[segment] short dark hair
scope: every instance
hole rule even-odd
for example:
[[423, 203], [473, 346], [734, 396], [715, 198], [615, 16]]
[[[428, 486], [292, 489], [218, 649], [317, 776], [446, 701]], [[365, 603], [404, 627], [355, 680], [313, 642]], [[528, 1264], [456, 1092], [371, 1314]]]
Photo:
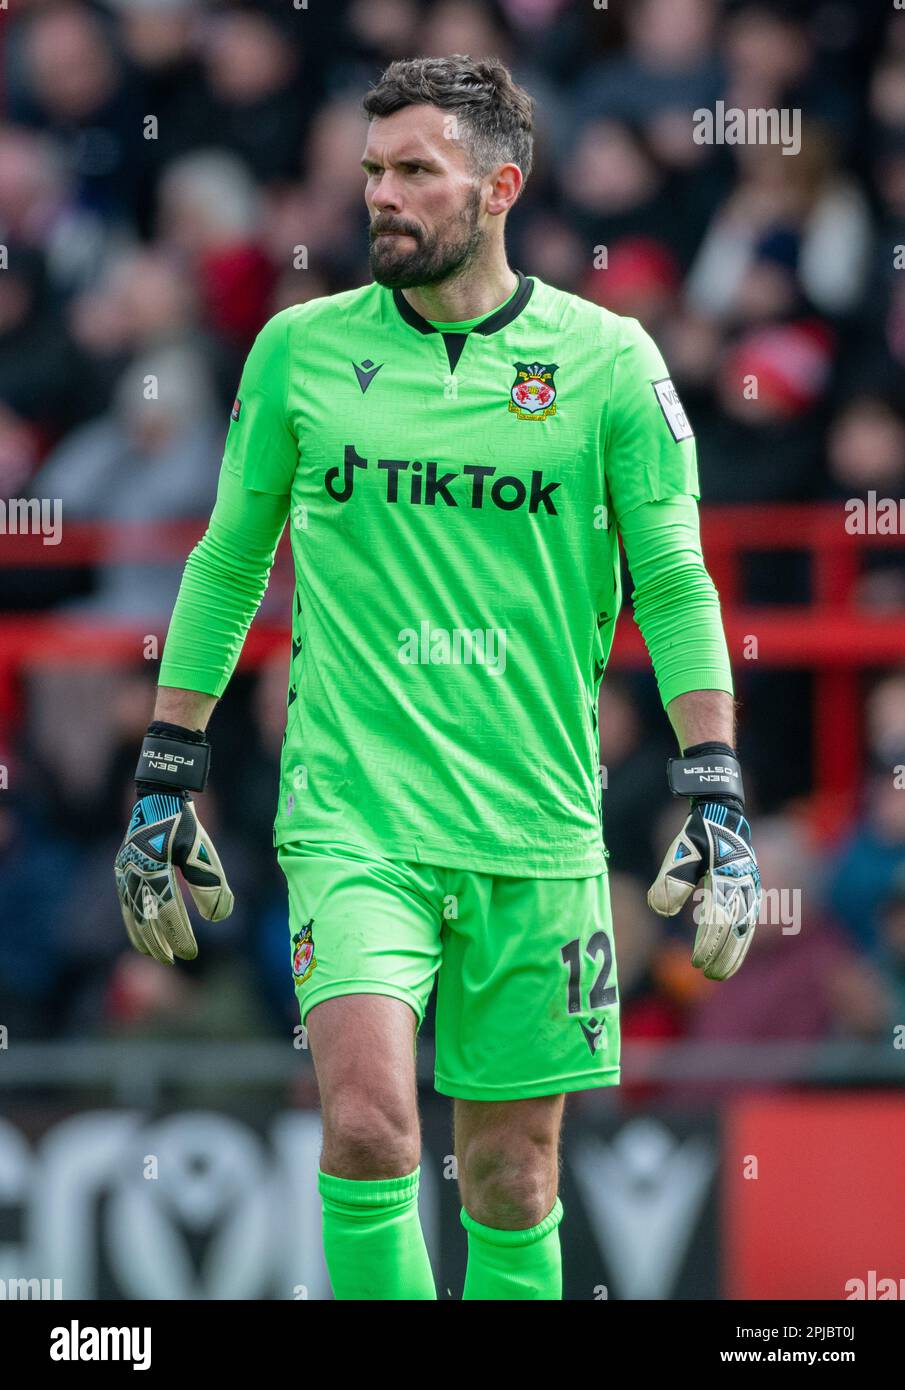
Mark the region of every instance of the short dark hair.
[[448, 57], [394, 60], [364, 98], [363, 106], [369, 120], [389, 115], [410, 105], [427, 104], [455, 114], [463, 126], [463, 141], [476, 173], [482, 175], [501, 163], [516, 163], [526, 180], [532, 165], [534, 99], [514, 81], [507, 67], [497, 58], [476, 59], [457, 53]]

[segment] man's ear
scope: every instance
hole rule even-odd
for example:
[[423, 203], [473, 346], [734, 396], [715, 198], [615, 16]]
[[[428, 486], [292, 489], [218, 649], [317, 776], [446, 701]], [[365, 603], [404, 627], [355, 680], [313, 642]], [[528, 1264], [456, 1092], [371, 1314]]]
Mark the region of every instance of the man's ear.
[[518, 166], [510, 163], [500, 167], [493, 176], [486, 204], [486, 211], [492, 215], [500, 215], [508, 210], [516, 201], [521, 191], [524, 181], [522, 173]]

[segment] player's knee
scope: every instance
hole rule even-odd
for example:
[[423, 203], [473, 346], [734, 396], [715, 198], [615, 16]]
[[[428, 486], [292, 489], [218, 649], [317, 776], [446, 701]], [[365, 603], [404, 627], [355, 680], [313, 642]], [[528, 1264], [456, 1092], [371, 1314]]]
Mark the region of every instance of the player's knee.
[[501, 1229], [526, 1229], [538, 1223], [547, 1215], [555, 1200], [557, 1184], [556, 1146], [522, 1136], [473, 1136], [459, 1160], [459, 1174], [463, 1204], [471, 1216], [482, 1224]]
[[384, 1101], [358, 1092], [346, 1092], [342, 1098], [324, 1106], [323, 1117], [324, 1141], [324, 1157], [330, 1171], [342, 1176], [363, 1180], [406, 1175], [417, 1167], [420, 1157], [420, 1142], [417, 1119], [408, 1113], [408, 1108], [390, 1099]]

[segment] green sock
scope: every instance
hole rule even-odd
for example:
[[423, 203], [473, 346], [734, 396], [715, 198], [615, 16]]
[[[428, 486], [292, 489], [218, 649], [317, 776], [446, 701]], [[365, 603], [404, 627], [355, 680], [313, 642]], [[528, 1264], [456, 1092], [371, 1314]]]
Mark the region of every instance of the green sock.
[[389, 1179], [351, 1180], [318, 1171], [318, 1188], [323, 1200], [323, 1238], [325, 1258], [336, 1300], [436, 1300], [436, 1290], [418, 1214], [419, 1167], [409, 1175]]
[[525, 1230], [499, 1230], [479, 1224], [463, 1207], [460, 1220], [468, 1233], [468, 1258], [463, 1300], [562, 1300], [561, 1252], [558, 1228], [564, 1211], [558, 1196], [551, 1211], [536, 1227]]

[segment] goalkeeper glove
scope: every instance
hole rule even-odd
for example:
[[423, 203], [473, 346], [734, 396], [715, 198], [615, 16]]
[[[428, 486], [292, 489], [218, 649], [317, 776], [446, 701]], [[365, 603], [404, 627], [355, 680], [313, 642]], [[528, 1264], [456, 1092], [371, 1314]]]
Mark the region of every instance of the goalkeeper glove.
[[139, 952], [171, 965], [175, 958], [195, 959], [198, 948], [174, 869], [179, 868], [203, 917], [216, 922], [230, 916], [234, 901], [216, 851], [196, 816], [191, 791], [204, 791], [210, 762], [210, 746], [203, 732], [155, 720], [148, 727], [136, 771], [137, 799], [124, 840], [115, 859], [114, 872], [124, 923], [131, 942]]
[[668, 783], [674, 795], [691, 797], [691, 812], [667, 852], [658, 875], [648, 893], [648, 903], [655, 912], [668, 917], [678, 913], [699, 883], [704, 887], [691, 963], [712, 980], [726, 980], [739, 969], [750, 947], [758, 917], [762, 893], [760, 875], [750, 838], [750, 827], [744, 813], [744, 793], [739, 765], [735, 753], [726, 743], [708, 742], [688, 748], [683, 758], [669, 758], [667, 766]]

